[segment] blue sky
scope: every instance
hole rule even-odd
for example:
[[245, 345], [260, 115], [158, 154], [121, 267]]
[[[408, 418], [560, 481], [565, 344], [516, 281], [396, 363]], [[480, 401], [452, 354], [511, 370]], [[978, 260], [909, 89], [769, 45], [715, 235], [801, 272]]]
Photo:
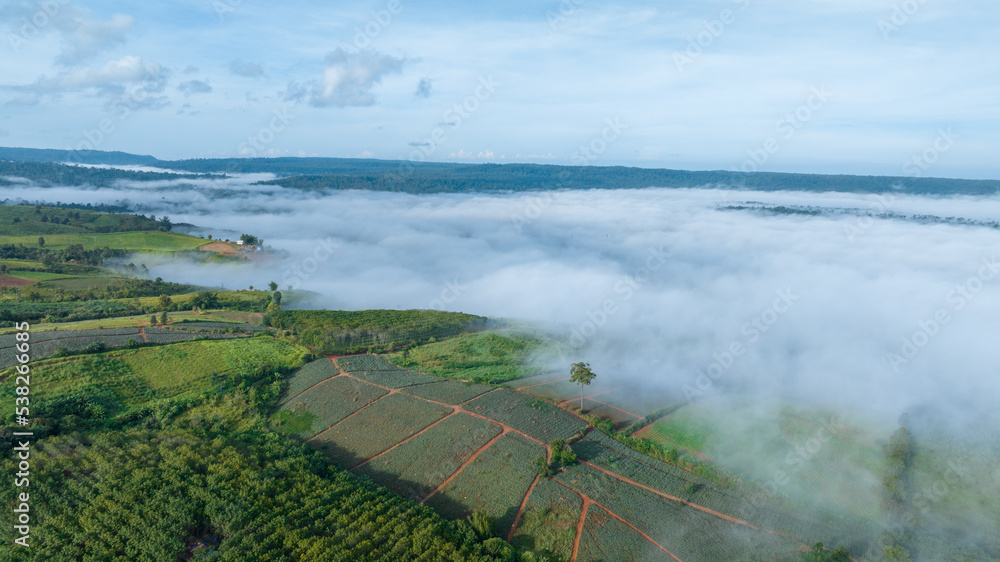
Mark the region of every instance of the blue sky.
[[636, 165], [649, 167], [1000, 178], [1000, 43], [995, 38], [1000, 17], [993, 3], [977, 0], [729, 0], [659, 3], [590, 1], [453, 3], [399, 0], [331, 5], [291, 1], [277, 5], [249, 0], [201, 0], [150, 3], [44, 0], [0, 2], [0, 145], [120, 150], [171, 158], [243, 156], [344, 156], [472, 162], [520, 162]]

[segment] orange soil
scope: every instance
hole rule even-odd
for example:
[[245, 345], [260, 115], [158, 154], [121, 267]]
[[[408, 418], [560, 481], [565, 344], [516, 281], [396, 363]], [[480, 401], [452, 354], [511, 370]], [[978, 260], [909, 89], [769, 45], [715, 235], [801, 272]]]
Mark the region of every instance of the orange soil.
[[10, 275], [0, 275], [0, 287], [18, 287], [32, 285], [36, 282], [19, 278], [8, 276]]
[[232, 243], [221, 241], [216, 241], [197, 247], [198, 250], [213, 252], [223, 255], [235, 255], [239, 254], [239, 247]]
[[512, 526], [508, 534], [507, 539], [509, 543], [512, 539], [515, 531], [531, 494], [540, 476], [536, 476], [525, 495], [517, 512]]

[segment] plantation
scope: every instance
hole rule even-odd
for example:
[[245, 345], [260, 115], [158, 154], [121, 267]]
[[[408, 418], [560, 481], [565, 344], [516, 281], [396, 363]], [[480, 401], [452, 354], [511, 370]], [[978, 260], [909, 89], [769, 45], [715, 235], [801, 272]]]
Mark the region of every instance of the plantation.
[[365, 354], [367, 355], [360, 355], [341, 357], [336, 360], [338, 367], [345, 372], [350, 373], [364, 371], [397, 371], [401, 369], [381, 356], [377, 355]]
[[[31, 333], [31, 339], [30, 356], [35, 360], [54, 356], [63, 351], [67, 353], [83, 351], [96, 345], [102, 345], [109, 349], [127, 346], [129, 341], [133, 341], [137, 344], [143, 342], [138, 328], [120, 328], [114, 329]], [[12, 334], [0, 335], [0, 369], [10, 367], [16, 364], [15, 336]]]
[[[539, 479], [532, 490], [527, 503], [512, 537], [511, 544], [519, 548], [527, 549], [556, 561], [570, 561], [573, 545], [582, 508], [582, 501], [579, 495], [554, 481], [546, 479]], [[585, 557], [580, 560], [597, 560], [602, 559]], [[617, 556], [609, 559], [621, 559]]]
[[406, 388], [405, 393], [426, 399], [453, 405], [461, 404], [492, 390], [490, 386], [454, 381], [444, 381], [434, 383], [422, 384]]
[[546, 452], [542, 446], [515, 434], [508, 433], [500, 437], [439, 491], [429, 498], [425, 503], [447, 517], [454, 518], [466, 517], [475, 510], [484, 510], [495, 523], [497, 535], [506, 536], [512, 526], [517, 511], [538, 471], [531, 461]]
[[499, 383], [537, 374], [539, 368], [528, 366], [530, 356], [541, 344], [541, 339], [531, 335], [507, 331], [465, 334], [439, 342], [430, 343], [390, 355], [388, 358], [396, 364], [440, 376], [478, 382]]
[[337, 366], [352, 376], [374, 384], [394, 389], [429, 383], [440, 382], [439, 378], [399, 368], [381, 357], [373, 355], [361, 355], [359, 356], [342, 357], [337, 359]]
[[204, 321], [187, 319], [180, 321], [176, 321], [164, 327], [174, 330], [180, 330], [192, 332], [228, 332], [251, 333], [258, 333], [266, 331], [266, 328], [257, 324], [230, 322]]
[[294, 435], [303, 439], [308, 439], [337, 423], [366, 405], [384, 396], [387, 391], [361, 381], [342, 376], [327, 380], [294, 399], [284, 404], [282, 408], [272, 416], [272, 422], [283, 433]]
[[301, 342], [319, 353], [328, 354], [346, 354], [370, 352], [387, 352], [403, 346], [482, 329], [486, 323], [486, 318], [465, 314], [425, 310], [394, 311], [390, 310], [356, 311], [314, 311], [296, 310], [275, 312], [265, 316], [263, 324], [279, 329], [292, 331]]
[[546, 372], [530, 376], [500, 383], [503, 386], [515, 389], [535, 385], [561, 380], [568, 380], [568, 374], [561, 372]]
[[405, 497], [418, 501], [426, 497], [454, 473], [479, 450], [502, 431], [499, 425], [462, 413], [457, 413], [396, 448], [358, 468], [353, 472], [365, 476]]
[[568, 439], [588, 425], [583, 421], [547, 402], [506, 389], [496, 389], [469, 402], [464, 406], [467, 410], [508, 425], [513, 428], [545, 443], [558, 439]]
[[294, 399], [301, 393], [318, 384], [339, 374], [339, 371], [330, 359], [324, 357], [313, 361], [298, 369], [288, 381], [286, 388], [282, 396], [281, 403], [282, 404]]
[[310, 440], [308, 444], [324, 453], [329, 459], [345, 469], [351, 468], [398, 444], [451, 413], [450, 409], [401, 394], [390, 394]]
[[772, 558], [776, 556], [793, 554], [801, 544], [764, 531], [749, 528], [662, 497], [581, 465], [557, 476], [557, 480], [576, 489], [634, 526], [683, 560], [743, 560]]
[[626, 560], [640, 562], [650, 562], [670, 559], [668, 555], [637, 532], [609, 514], [599, 507], [591, 505], [588, 510], [578, 550], [578, 560], [608, 561], [617, 560]]

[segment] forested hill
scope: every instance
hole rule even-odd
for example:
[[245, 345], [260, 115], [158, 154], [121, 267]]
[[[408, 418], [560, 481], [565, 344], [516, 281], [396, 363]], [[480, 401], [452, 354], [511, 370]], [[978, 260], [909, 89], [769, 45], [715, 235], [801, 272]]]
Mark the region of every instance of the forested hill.
[[[430, 163], [367, 159], [307, 158], [203, 159], [163, 161], [150, 157], [97, 151], [82, 151], [69, 158], [66, 151], [0, 148], [0, 176], [25, 177], [43, 183], [48, 173], [50, 183], [75, 181], [94, 184], [113, 174], [105, 170], [95, 171], [52, 164], [34, 164], [34, 169], [22, 161], [107, 163], [115, 165], [140, 163], [191, 174], [273, 173], [278, 178], [264, 183], [298, 189], [325, 190], [359, 189], [419, 193], [437, 193], [531, 191], [562, 189], [630, 189], [652, 187], [682, 188], [687, 187], [722, 186], [765, 191], [824, 191], [878, 193], [892, 192], [931, 195], [984, 195], [998, 193], [1000, 180], [972, 180], [937, 178], [802, 174], [765, 172], [691, 171], [626, 167], [541, 165], [535, 164], [476, 164]], [[159, 174], [119, 171], [130, 179], [143, 180], [166, 179]], [[187, 175], [167, 176], [178, 178], [198, 177]], [[47, 169], [37, 168], [44, 165], [54, 167]]]

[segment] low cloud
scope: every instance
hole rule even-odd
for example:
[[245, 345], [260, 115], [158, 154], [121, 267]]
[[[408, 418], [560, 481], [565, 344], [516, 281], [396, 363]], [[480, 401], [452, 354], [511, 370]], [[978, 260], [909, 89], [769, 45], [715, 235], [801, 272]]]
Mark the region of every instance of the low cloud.
[[126, 56], [119, 59], [110, 61], [101, 66], [81, 66], [66, 70], [50, 78], [43, 76], [33, 84], [7, 87], [18, 95], [17, 103], [35, 104], [48, 99], [56, 99], [68, 93], [92, 92], [109, 99], [109, 103], [124, 94], [127, 87], [140, 85], [147, 95], [142, 102], [133, 107], [160, 108], [167, 101], [162, 97], [150, 95], [160, 93], [164, 90], [169, 72], [158, 64], [146, 61], [136, 56]]

